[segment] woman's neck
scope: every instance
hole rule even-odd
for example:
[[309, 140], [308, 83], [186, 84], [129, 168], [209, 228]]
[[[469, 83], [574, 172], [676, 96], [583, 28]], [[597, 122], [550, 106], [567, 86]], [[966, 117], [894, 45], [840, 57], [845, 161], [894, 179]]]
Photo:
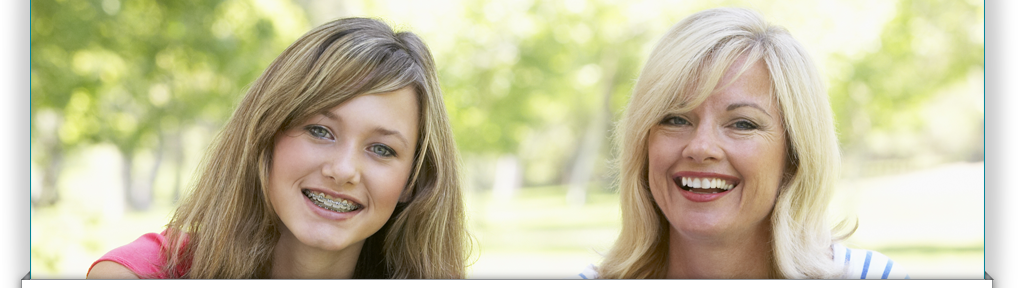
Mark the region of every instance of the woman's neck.
[[771, 278], [771, 272], [773, 268], [772, 240], [770, 226], [766, 225], [770, 221], [765, 221], [761, 228], [737, 235], [729, 235], [718, 237], [686, 237], [673, 228], [670, 229], [669, 242], [668, 269], [666, 277], [672, 279], [762, 279]]
[[327, 251], [304, 245], [292, 234], [283, 232], [273, 253], [271, 278], [294, 279], [348, 279], [352, 278], [361, 249], [363, 245], [363, 241], [339, 251]]

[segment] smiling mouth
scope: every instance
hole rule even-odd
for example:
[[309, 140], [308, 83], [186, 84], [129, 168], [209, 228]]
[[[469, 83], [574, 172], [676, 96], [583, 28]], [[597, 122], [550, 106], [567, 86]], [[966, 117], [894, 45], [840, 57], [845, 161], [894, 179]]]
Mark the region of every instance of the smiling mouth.
[[324, 194], [320, 192], [314, 192], [308, 189], [302, 189], [302, 194], [317, 206], [331, 211], [343, 213], [346, 212], [350, 212], [358, 210], [362, 208], [362, 206], [353, 202], [343, 199], [336, 199]]
[[730, 191], [732, 189], [740, 183], [737, 182], [733, 182], [718, 178], [713, 178], [705, 177], [707, 178], [689, 177], [677, 177], [672, 180], [683, 189], [698, 194], [712, 194]]

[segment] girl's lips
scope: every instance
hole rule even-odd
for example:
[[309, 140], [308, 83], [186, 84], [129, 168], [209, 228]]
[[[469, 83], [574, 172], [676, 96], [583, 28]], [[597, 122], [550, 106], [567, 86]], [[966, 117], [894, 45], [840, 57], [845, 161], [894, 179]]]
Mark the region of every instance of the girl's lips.
[[352, 218], [364, 211], [365, 209], [363, 208], [348, 212], [339, 212], [324, 208], [318, 205], [311, 199], [307, 197], [302, 195], [303, 201], [310, 211], [314, 214], [320, 217], [329, 221], [344, 221]]
[[327, 189], [311, 188], [302, 188], [301, 191], [302, 193], [306, 191], [313, 193], [320, 193], [329, 198], [336, 200], [344, 200], [360, 206], [365, 206], [359, 201], [354, 197], [347, 195], [338, 193]]
[[361, 210], [364, 206], [347, 196], [334, 194], [330, 195], [329, 191], [322, 192], [324, 191], [304, 188], [301, 191], [306, 200], [320, 214], [332, 214], [336, 213], [343, 214], [347, 214]]

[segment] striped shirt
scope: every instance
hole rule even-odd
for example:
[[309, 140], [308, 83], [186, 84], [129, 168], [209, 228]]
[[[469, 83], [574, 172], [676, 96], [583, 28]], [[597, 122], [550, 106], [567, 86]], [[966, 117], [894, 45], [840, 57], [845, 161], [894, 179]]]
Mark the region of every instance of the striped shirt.
[[905, 272], [903, 268], [886, 256], [878, 252], [861, 249], [851, 249], [837, 243], [832, 245], [833, 250], [836, 263], [845, 263], [846, 269], [846, 273], [843, 278], [848, 279], [910, 279], [909, 275]]
[[[844, 263], [845, 273], [842, 277], [844, 279], [910, 279], [909, 275], [905, 272], [903, 268], [886, 256], [878, 252], [861, 249], [850, 249], [838, 243], [832, 245], [835, 263]], [[577, 275], [582, 279], [597, 279], [598, 276], [595, 265], [590, 265]]]

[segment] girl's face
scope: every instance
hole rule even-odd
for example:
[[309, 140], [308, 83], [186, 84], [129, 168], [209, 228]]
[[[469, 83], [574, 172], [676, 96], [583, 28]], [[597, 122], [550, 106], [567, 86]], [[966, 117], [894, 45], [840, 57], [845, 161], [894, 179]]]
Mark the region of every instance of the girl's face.
[[284, 225], [281, 237], [294, 237], [303, 245], [329, 251], [339, 251], [351, 247], [360, 248], [364, 240], [378, 231], [391, 216], [409, 177], [416, 148], [418, 129], [418, 107], [414, 90], [408, 87], [392, 92], [357, 96], [286, 131], [276, 138], [269, 175], [268, 194], [274, 210]]

